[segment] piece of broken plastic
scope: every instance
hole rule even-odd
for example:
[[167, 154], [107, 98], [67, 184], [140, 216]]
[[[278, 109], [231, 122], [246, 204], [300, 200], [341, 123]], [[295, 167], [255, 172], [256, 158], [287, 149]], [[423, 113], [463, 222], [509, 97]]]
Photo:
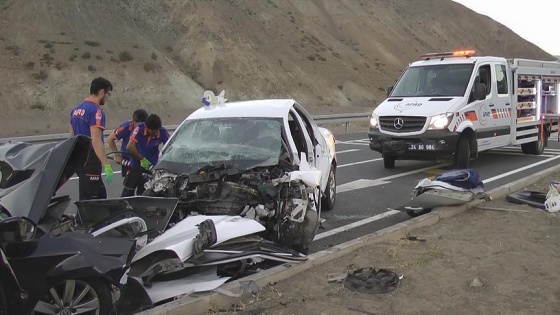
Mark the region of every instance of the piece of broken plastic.
[[347, 276], [347, 273], [333, 273], [327, 275], [327, 279], [329, 283], [332, 282], [341, 282], [345, 280]]

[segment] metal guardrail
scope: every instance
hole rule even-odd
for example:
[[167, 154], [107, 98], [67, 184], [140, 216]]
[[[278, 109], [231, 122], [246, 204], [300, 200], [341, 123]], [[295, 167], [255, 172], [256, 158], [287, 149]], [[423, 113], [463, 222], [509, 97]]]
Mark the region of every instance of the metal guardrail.
[[[350, 122], [361, 121], [367, 121], [372, 113], [353, 113], [351, 114], [343, 114], [321, 115], [312, 116], [313, 118], [318, 125], [334, 123], [345, 123], [345, 132], [348, 133], [348, 127]], [[6, 138], [1, 138], [0, 143], [4, 143], [9, 141], [36, 142], [54, 142], [63, 140], [68, 138], [68, 133], [61, 133], [57, 134], [49, 134], [45, 135], [29, 136]], [[169, 131], [172, 132], [176, 130], [179, 125], [169, 125], [164, 127]], [[105, 130], [104, 135], [106, 138], [113, 131], [111, 130]]]

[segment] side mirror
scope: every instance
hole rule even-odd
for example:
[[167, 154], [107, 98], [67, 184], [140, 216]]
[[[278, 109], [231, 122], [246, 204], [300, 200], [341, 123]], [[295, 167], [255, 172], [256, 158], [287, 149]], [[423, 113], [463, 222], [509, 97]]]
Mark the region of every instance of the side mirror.
[[484, 83], [475, 83], [474, 88], [474, 99], [477, 101], [486, 99], [486, 87]]
[[387, 89], [387, 98], [389, 97], [394, 87], [393, 86], [389, 86]]
[[36, 224], [27, 217], [11, 217], [13, 218], [8, 218], [0, 222], [0, 242], [4, 243], [23, 242], [31, 240], [35, 237], [37, 228]]

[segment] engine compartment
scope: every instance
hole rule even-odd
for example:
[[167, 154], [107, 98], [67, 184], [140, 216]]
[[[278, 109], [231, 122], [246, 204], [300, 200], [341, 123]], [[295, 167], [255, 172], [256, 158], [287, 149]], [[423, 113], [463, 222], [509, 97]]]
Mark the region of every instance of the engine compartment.
[[306, 254], [319, 226], [320, 196], [319, 183], [311, 185], [293, 174], [298, 173], [305, 173], [305, 171], [295, 171], [291, 168], [278, 165], [267, 167], [258, 167], [239, 173], [231, 172], [223, 165], [199, 170], [198, 174], [184, 175], [178, 175], [162, 169], [154, 170], [152, 178], [146, 185], [146, 191], [144, 195], [160, 197], [173, 197], [179, 199], [179, 204], [169, 224], [169, 228], [190, 215], [220, 215], [239, 216], [256, 220], [267, 228], [262, 237]]

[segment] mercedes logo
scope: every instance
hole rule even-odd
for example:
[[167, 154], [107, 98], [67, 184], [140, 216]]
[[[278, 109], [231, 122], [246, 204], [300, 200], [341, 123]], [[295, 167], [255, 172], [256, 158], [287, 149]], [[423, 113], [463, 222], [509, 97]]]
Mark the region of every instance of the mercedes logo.
[[395, 129], [399, 130], [403, 128], [404, 124], [404, 122], [402, 118], [396, 118], [394, 121], [394, 125]]

